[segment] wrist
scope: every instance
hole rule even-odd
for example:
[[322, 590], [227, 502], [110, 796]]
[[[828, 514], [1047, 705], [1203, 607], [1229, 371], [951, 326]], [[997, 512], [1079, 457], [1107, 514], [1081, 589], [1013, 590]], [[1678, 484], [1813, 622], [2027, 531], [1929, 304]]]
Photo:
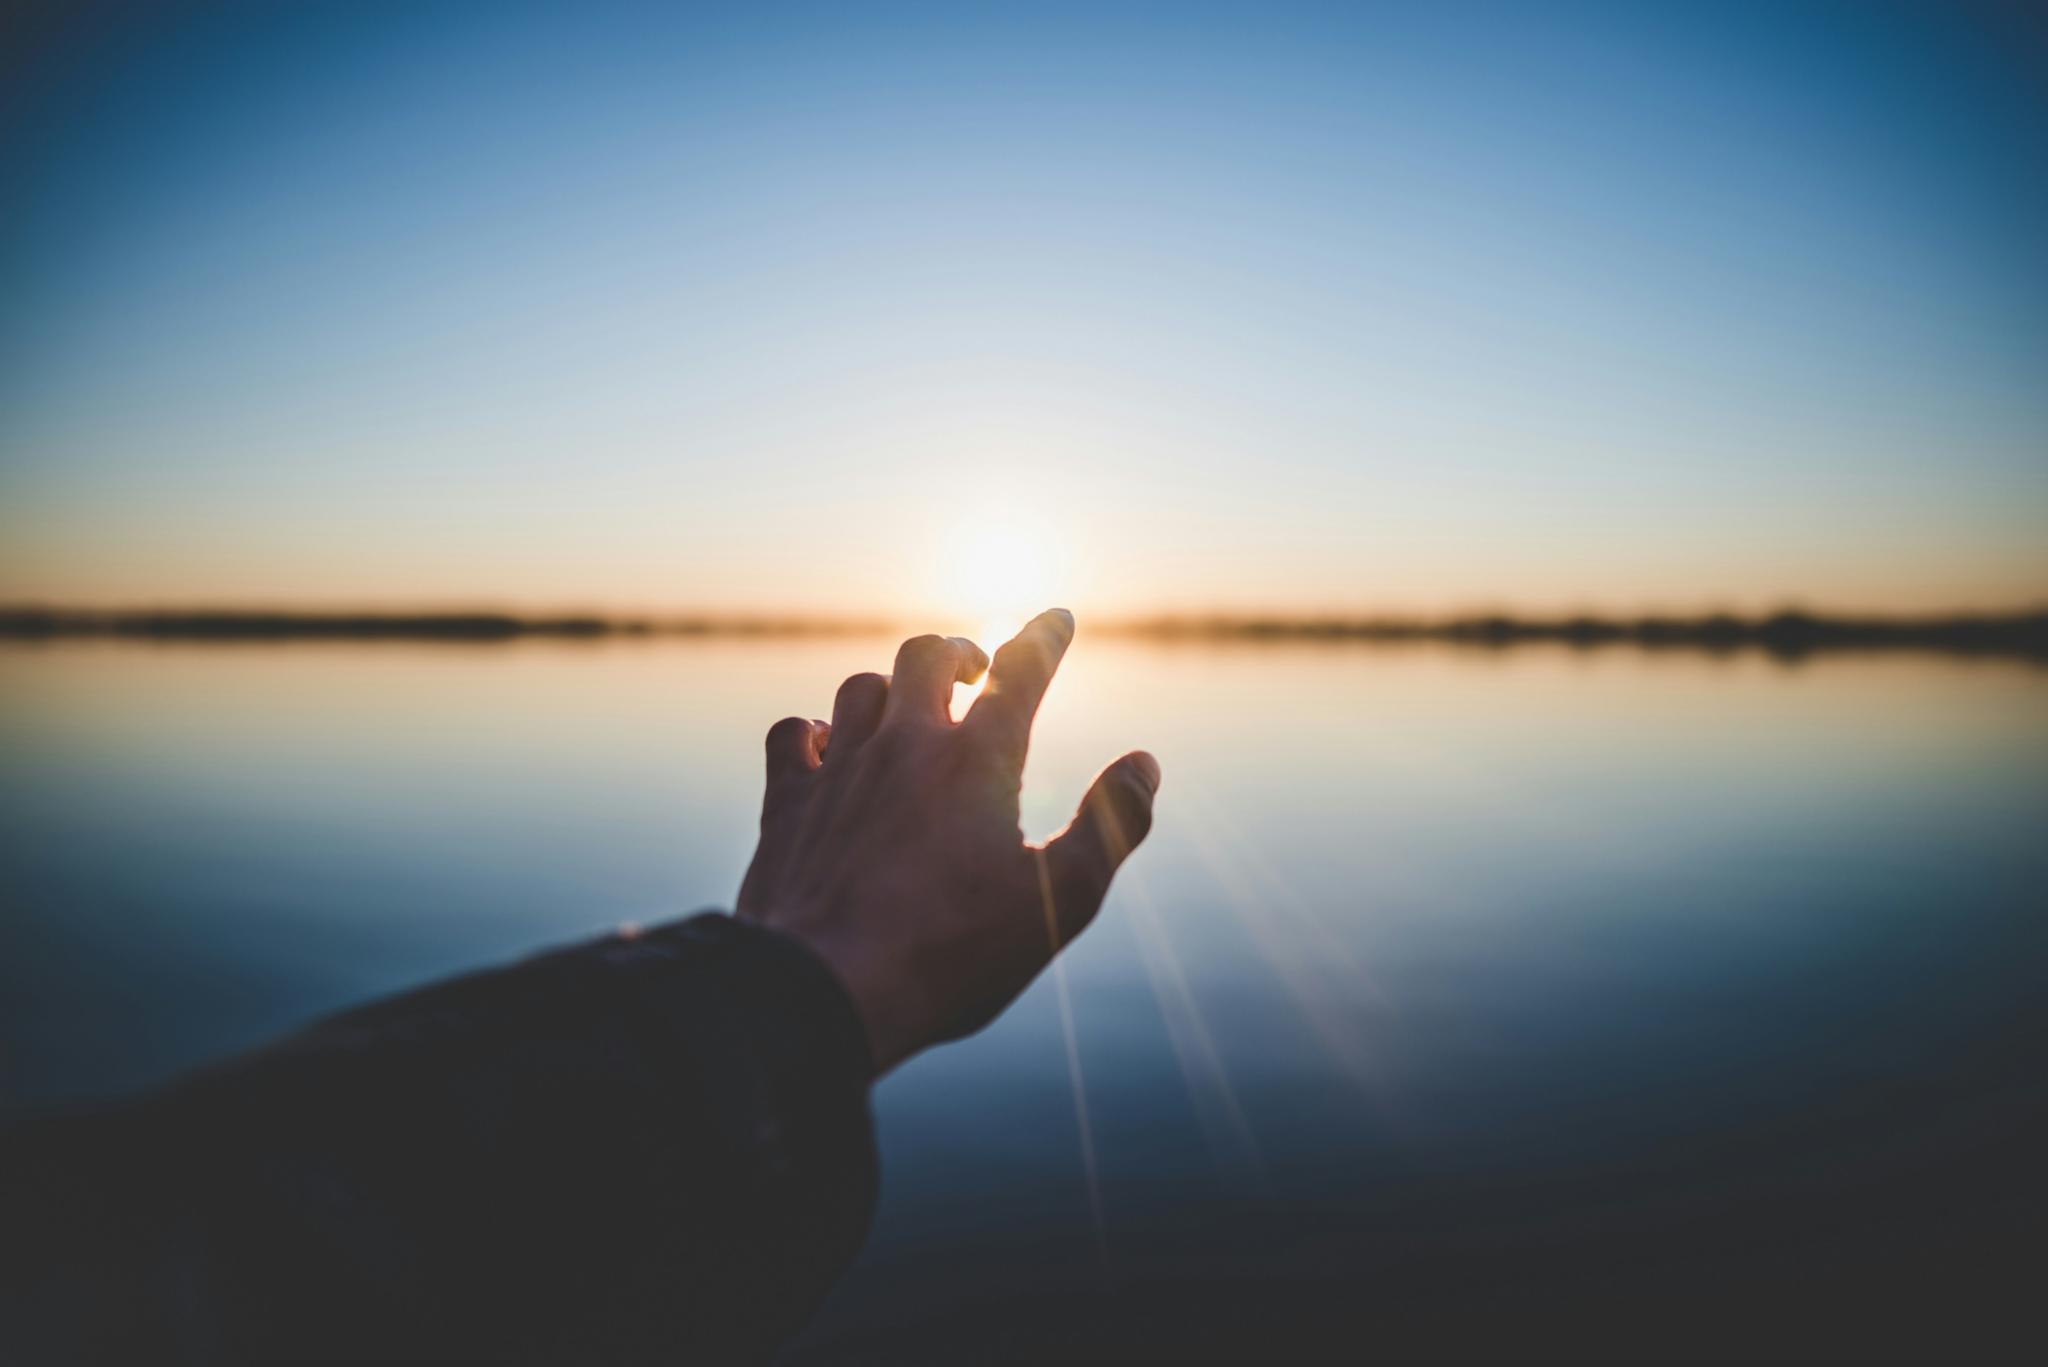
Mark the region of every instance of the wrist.
[[878, 1079], [918, 1050], [917, 1007], [913, 992], [904, 988], [905, 976], [882, 965], [872, 944], [856, 936], [810, 932], [803, 929], [803, 917], [784, 923], [772, 918], [767, 922], [807, 948], [834, 976], [864, 1028], [873, 1077]]

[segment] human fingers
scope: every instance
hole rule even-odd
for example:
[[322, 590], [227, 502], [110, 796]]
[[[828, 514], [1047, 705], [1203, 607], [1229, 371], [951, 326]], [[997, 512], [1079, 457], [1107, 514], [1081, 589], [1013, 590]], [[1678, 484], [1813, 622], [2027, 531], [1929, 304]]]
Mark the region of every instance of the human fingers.
[[1147, 752], [1135, 751], [1107, 766], [1090, 786], [1070, 826], [1046, 845], [1042, 853], [1041, 893], [1051, 902], [1046, 915], [1056, 950], [1084, 929], [1098, 910], [1121, 863], [1150, 831], [1154, 800], [1161, 778], [1159, 763]]
[[836, 695], [830, 727], [831, 743], [825, 752], [828, 760], [838, 761], [847, 758], [866, 742], [881, 720], [890, 690], [890, 681], [887, 676], [869, 672], [851, 676], [842, 683]]
[[965, 638], [924, 635], [905, 641], [897, 654], [885, 716], [906, 716], [945, 720], [954, 683], [974, 683], [988, 666], [988, 659], [978, 646]]
[[990, 670], [990, 680], [970, 710], [967, 722], [996, 736], [998, 744], [1010, 751], [1021, 766], [1033, 719], [1075, 631], [1073, 614], [1058, 607], [1039, 614], [997, 652]]

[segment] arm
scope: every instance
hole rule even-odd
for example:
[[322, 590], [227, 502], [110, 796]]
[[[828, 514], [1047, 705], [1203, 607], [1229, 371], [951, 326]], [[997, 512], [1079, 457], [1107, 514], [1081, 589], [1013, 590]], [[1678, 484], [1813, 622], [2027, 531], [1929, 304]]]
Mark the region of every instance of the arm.
[[841, 687], [830, 724], [791, 720], [770, 730], [761, 840], [733, 918], [709, 915], [431, 987], [332, 1019], [290, 1040], [116, 1111], [34, 1125], [0, 1144], [0, 1252], [10, 1301], [0, 1337], [19, 1361], [740, 1361], [761, 1359], [813, 1309], [863, 1238], [877, 1182], [866, 1095], [870, 1079], [924, 1047], [985, 1025], [1094, 914], [1117, 864], [1147, 828], [1158, 767], [1137, 753], [1104, 770], [1069, 829], [1042, 849], [1024, 845], [1016, 823], [1019, 783], [1032, 717], [1073, 630], [1070, 617], [1050, 612], [998, 652], [988, 689], [958, 724], [946, 714], [952, 682], [977, 678], [987, 662], [970, 642], [926, 636], [904, 644], [893, 676], [859, 675]]
[[877, 1180], [865, 1097], [871, 1068], [864, 1036], [845, 994], [818, 960], [786, 937], [709, 914], [628, 939], [610, 939], [447, 983], [352, 1012], [125, 1109], [44, 1123], [16, 1134], [5, 1150], [7, 1276], [9, 1361], [139, 1362], [753, 1360], [802, 1321], [862, 1240]]

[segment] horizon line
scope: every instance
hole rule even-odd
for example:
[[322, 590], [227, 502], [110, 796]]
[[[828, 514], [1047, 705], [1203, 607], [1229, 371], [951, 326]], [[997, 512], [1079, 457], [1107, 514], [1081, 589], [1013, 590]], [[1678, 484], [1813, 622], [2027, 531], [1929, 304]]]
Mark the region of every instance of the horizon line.
[[[1729, 651], [1753, 648], [1788, 657], [1829, 650], [1917, 650], [2016, 656], [2048, 661], [2048, 606], [2025, 610], [1918, 613], [1839, 613], [1787, 607], [1768, 613], [1519, 613], [1501, 610], [1438, 614], [1383, 614], [1236, 612], [1122, 614], [1090, 622], [1092, 634], [1159, 641], [1324, 642], [1392, 643], [1434, 641], [1481, 647], [1550, 642], [1585, 648], [1612, 645]], [[529, 638], [594, 641], [604, 639], [869, 636], [905, 629], [902, 619], [838, 614], [525, 612], [496, 609], [368, 610], [211, 607], [102, 609], [0, 604], [0, 640], [27, 641], [94, 637], [193, 641], [392, 640], [489, 643]]]

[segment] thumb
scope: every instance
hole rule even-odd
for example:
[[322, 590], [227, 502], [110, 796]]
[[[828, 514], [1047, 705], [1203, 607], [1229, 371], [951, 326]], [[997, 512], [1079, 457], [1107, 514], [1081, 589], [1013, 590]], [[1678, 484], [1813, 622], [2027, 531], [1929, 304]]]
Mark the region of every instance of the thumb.
[[1094, 779], [1070, 825], [1044, 849], [1045, 892], [1052, 902], [1048, 918], [1057, 935], [1055, 950], [1086, 927], [1099, 909], [1118, 867], [1147, 834], [1152, 824], [1153, 801], [1162, 777], [1158, 762], [1147, 752], [1135, 751], [1110, 764]]

